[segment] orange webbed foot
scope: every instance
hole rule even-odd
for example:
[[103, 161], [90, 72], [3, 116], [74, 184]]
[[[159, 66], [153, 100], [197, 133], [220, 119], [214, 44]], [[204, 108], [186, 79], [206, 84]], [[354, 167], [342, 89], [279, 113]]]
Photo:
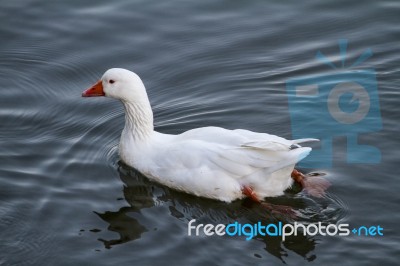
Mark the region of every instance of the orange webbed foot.
[[329, 181], [321, 177], [317, 176], [307, 176], [295, 169], [294, 169], [291, 175], [294, 180], [301, 185], [306, 192], [310, 195], [316, 197], [323, 197], [325, 194], [325, 192], [330, 185]]
[[286, 217], [295, 218], [297, 217], [295, 210], [292, 207], [283, 205], [279, 205], [271, 204], [266, 202], [262, 202], [254, 191], [250, 186], [243, 186], [242, 189], [242, 193], [253, 201], [259, 203], [262, 207], [266, 209], [270, 212], [274, 214]]

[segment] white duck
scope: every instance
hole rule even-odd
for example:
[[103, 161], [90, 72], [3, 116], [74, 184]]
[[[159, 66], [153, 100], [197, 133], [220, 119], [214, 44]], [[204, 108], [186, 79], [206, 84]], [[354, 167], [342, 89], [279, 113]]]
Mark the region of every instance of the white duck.
[[153, 124], [153, 115], [144, 84], [138, 75], [126, 69], [114, 68], [108, 70], [96, 84], [82, 93], [83, 97], [105, 96], [119, 99], [123, 103], [125, 110], [125, 126], [122, 132], [119, 147], [119, 153], [122, 160], [129, 165], [135, 168], [150, 179], [172, 188], [199, 196], [230, 202], [236, 199], [247, 197], [259, 202], [264, 198], [282, 195], [285, 190], [292, 185], [293, 179], [299, 182], [311, 192], [318, 196], [326, 189], [327, 185], [323, 183], [311, 183], [307, 177], [294, 169], [294, 165], [310, 153], [311, 148], [297, 145], [307, 141], [315, 141], [315, 139], [307, 139], [289, 140], [273, 135], [262, 133], [257, 133], [242, 129], [230, 130], [217, 127], [205, 127], [190, 130], [178, 135], [163, 134], [155, 131]]

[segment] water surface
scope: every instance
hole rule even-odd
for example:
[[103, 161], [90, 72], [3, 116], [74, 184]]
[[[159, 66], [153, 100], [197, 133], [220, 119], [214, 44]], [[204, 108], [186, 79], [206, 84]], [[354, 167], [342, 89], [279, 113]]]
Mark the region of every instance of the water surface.
[[[400, 120], [398, 109], [399, 97], [399, 18], [400, 4], [396, 1], [308, 1], [303, 3], [271, 1], [200, 1], [170, 1], [162, 3], [120, 0], [91, 2], [75, 1], [11, 1], [2, 3], [0, 11], [0, 84], [0, 265], [164, 265], [168, 263], [187, 265], [279, 264], [354, 265], [395, 265], [399, 258], [399, 184], [397, 172]], [[298, 222], [348, 223], [355, 226], [380, 224], [384, 229], [384, 237], [312, 237], [296, 236], [284, 242], [275, 237], [258, 237], [248, 242], [242, 237], [188, 237], [187, 224], [191, 219], [214, 224], [238, 221], [244, 223], [290, 221], [274, 215], [247, 201], [237, 201], [230, 204], [194, 197], [151, 182], [119, 160], [117, 146], [124, 121], [123, 107], [113, 99], [83, 99], [80, 93], [97, 80], [106, 69], [113, 67], [129, 68], [139, 74], [146, 85], [155, 116], [155, 129], [161, 132], [174, 134], [196, 127], [213, 125], [231, 129], [242, 128], [291, 138], [291, 125], [285, 81], [295, 77], [327, 73], [329, 68], [315, 59], [316, 51], [321, 50], [336, 63], [340, 62], [337, 43], [338, 39], [349, 39], [348, 60], [353, 61], [368, 47], [375, 55], [362, 64], [359, 69], [374, 68], [377, 74], [383, 130], [360, 135], [360, 141], [381, 149], [382, 159], [378, 164], [348, 164], [345, 159], [346, 141], [344, 137], [334, 138], [333, 167], [303, 170], [325, 173], [332, 186], [324, 198], [318, 199], [308, 196], [297, 186], [269, 202], [291, 206], [299, 212]]]

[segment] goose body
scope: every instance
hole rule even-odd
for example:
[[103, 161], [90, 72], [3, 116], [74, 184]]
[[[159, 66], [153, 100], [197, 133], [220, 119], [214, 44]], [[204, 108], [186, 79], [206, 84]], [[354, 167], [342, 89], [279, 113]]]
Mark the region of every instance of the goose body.
[[292, 185], [291, 174], [296, 163], [308, 155], [312, 148], [299, 146], [302, 142], [316, 140], [310, 139], [288, 140], [277, 136], [264, 133], [257, 133], [242, 129], [230, 130], [218, 127], [206, 127], [193, 129], [177, 135], [159, 133], [154, 130], [152, 111], [145, 88], [140, 78], [135, 73], [124, 69], [114, 68], [105, 72], [100, 81], [82, 93], [83, 97], [100, 96], [107, 96], [121, 100], [125, 109], [125, 126], [122, 132], [119, 147], [120, 158], [127, 164], [135, 168], [150, 179], [169, 187], [195, 195], [228, 202], [245, 197], [243, 193], [243, 188], [251, 188], [257, 198], [272, 197], [282, 195], [285, 190]]

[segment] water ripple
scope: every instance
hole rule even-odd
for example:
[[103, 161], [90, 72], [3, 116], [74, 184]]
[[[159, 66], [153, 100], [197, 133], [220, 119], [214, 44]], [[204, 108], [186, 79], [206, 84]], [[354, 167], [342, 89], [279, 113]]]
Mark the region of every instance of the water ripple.
[[[0, 264], [13, 265], [96, 264], [115, 265], [150, 264], [186, 264], [209, 265], [301, 263], [329, 264], [345, 257], [351, 263], [396, 264], [398, 239], [394, 231], [398, 215], [398, 184], [393, 166], [397, 164], [397, 141], [399, 114], [395, 111], [399, 101], [398, 18], [399, 4], [392, 1], [364, 2], [325, 1], [296, 4], [296, 9], [283, 2], [181, 1], [165, 2], [156, 5], [148, 1], [100, 1], [95, 4], [75, 2], [8, 1], [3, 3], [0, 13], [2, 43], [0, 57], [0, 227], [1, 245]], [[376, 69], [384, 130], [360, 135], [360, 142], [377, 146], [382, 151], [382, 163], [375, 165], [351, 165], [346, 162], [346, 140], [339, 138], [333, 151], [334, 167], [329, 171], [322, 169], [333, 184], [325, 198], [317, 199], [310, 197], [295, 186], [281, 197], [269, 199], [271, 203], [289, 205], [298, 210], [300, 222], [347, 223], [382, 223], [388, 231], [384, 238], [340, 238], [296, 237], [284, 242], [277, 238], [260, 237], [251, 241], [235, 238], [187, 237], [187, 221], [194, 218], [209, 223], [291, 221], [271, 214], [251, 202], [239, 201], [229, 204], [203, 199], [174, 191], [149, 181], [131, 168], [119, 163], [118, 141], [124, 122], [122, 106], [118, 102], [103, 98], [81, 99], [81, 92], [97, 80], [107, 68], [124, 67], [139, 73], [146, 85], [154, 111], [156, 129], [164, 133], [179, 133], [192, 128], [211, 125], [229, 128], [242, 128], [291, 138], [291, 128], [285, 86], [288, 79], [309, 75], [330, 74], [329, 69], [314, 58], [319, 50], [336, 64], [340, 63], [337, 39], [349, 39], [347, 62], [353, 62], [368, 47], [375, 54], [358, 68]]]

